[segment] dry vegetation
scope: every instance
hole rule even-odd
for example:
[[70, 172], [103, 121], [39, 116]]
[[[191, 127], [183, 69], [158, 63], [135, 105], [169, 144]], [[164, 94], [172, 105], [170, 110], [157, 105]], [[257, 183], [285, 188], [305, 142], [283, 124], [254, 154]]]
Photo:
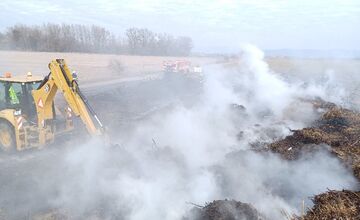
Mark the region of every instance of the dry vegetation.
[[[360, 179], [360, 113], [339, 107], [332, 103], [326, 102], [322, 100], [312, 100], [311, 102], [316, 109], [325, 111], [321, 118], [315, 122], [313, 126], [299, 130], [293, 131], [293, 134], [268, 145], [266, 149], [279, 154], [286, 160], [298, 160], [303, 153], [312, 153], [321, 149], [324, 144], [329, 145], [329, 151], [352, 169], [356, 178]], [[285, 218], [297, 220], [314, 220], [337, 219], [349, 220], [352, 219], [360, 219], [360, 191], [352, 191], [348, 190], [336, 191], [330, 191], [317, 195], [312, 200], [315, 205], [302, 216], [292, 216], [288, 213], [284, 213]], [[232, 200], [216, 200], [203, 207], [195, 207], [191, 212], [192, 219], [201, 220], [216, 220], [254, 219], [265, 219], [255, 208], [248, 204]]]
[[[268, 150], [280, 154], [283, 159], [290, 160], [296, 160], [304, 153], [311, 153], [322, 149], [323, 144], [329, 145], [330, 152], [353, 170], [355, 176], [360, 180], [360, 113], [339, 107], [334, 104], [320, 100], [311, 101], [315, 109], [326, 110], [320, 119], [316, 121], [312, 127], [302, 129], [293, 131], [292, 135], [268, 145]], [[342, 219], [360, 219], [360, 191], [341, 190], [343, 191], [330, 191], [317, 195], [313, 198], [314, 206], [306, 212], [305, 216], [293, 217], [286, 215], [288, 219], [309, 220]], [[193, 209], [192, 214], [199, 220], [207, 220], [240, 219], [244, 218], [249, 219], [265, 219], [251, 205], [235, 201], [219, 200], [208, 204], [201, 208], [197, 207]]]
[[234, 200], [216, 200], [212, 202], [201, 208], [197, 207], [192, 210], [190, 219], [197, 220], [234, 220], [238, 219], [255, 220], [262, 220], [266, 219], [251, 205], [246, 203], [239, 202]]
[[338, 107], [330, 103], [326, 103], [321, 106], [330, 107], [315, 124], [313, 127], [305, 128], [301, 130], [297, 130], [291, 135], [283, 139], [269, 145], [270, 150], [280, 154], [283, 158], [291, 160], [296, 159], [305, 151], [313, 151], [318, 149], [321, 144], [326, 144], [331, 147], [330, 151], [346, 164], [350, 165], [354, 172], [354, 174], [360, 181], [360, 114], [357, 112]]
[[360, 219], [360, 192], [355, 192], [347, 190], [341, 191], [331, 191], [315, 196], [313, 200], [314, 204], [315, 204], [313, 208], [307, 212], [305, 216], [297, 218], [300, 220], [312, 220], [335, 219], [355, 219]]
[[[313, 105], [318, 108], [327, 108], [327, 110], [313, 127], [297, 130], [291, 135], [283, 139], [269, 145], [270, 150], [279, 154], [284, 158], [290, 160], [295, 160], [304, 152], [310, 152], [318, 150], [320, 144], [326, 144], [330, 146], [330, 152], [339, 158], [345, 164], [352, 168], [355, 177], [360, 180], [360, 113], [338, 107], [331, 103], [316, 101]], [[308, 220], [312, 219], [316, 220], [325, 219], [360, 219], [360, 191], [352, 191], [344, 190], [342, 191], [331, 191], [318, 195], [313, 199], [314, 207], [307, 212], [305, 216], [297, 218]]]

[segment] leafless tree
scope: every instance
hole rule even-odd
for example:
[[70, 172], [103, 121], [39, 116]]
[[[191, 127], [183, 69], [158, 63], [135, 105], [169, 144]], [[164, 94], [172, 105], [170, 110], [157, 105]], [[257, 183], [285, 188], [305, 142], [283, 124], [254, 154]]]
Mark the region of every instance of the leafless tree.
[[186, 56], [190, 54], [192, 47], [192, 43], [191, 38], [185, 37], [180, 37], [176, 38], [168, 34], [161, 34], [155, 33], [145, 28], [131, 28], [126, 30], [124, 38], [116, 36], [104, 28], [99, 26], [89, 26], [73, 24], [53, 24], [49, 23], [40, 26], [36, 25], [35, 26], [17, 25], [10, 27], [3, 33], [0, 32], [0, 49], [24, 50], [39, 51], [70, 52], [116, 53], [121, 54], [126, 53], [140, 55], [177, 55]]

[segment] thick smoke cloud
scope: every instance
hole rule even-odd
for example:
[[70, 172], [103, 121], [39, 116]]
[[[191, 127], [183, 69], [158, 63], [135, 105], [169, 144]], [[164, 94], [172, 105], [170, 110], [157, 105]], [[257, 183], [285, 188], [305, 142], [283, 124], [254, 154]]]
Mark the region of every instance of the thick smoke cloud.
[[62, 154], [51, 170], [43, 174], [44, 181], [39, 180], [43, 193], [52, 190], [45, 202], [48, 206], [56, 208], [75, 218], [83, 218], [95, 215], [105, 219], [117, 218], [132, 219], [182, 219], [192, 207], [191, 203], [202, 205], [212, 200], [228, 198], [250, 203], [262, 213], [270, 219], [283, 219], [282, 212], [300, 214], [302, 199], [308, 207], [312, 205], [309, 197], [329, 189], [353, 189], [359, 186], [350, 171], [328, 153], [325, 146], [318, 152], [311, 155], [304, 154], [300, 160], [291, 162], [282, 160], [276, 155], [269, 153], [257, 153], [248, 149], [260, 143], [267, 143], [290, 134], [289, 128], [301, 128], [309, 124], [320, 115], [310, 104], [298, 100], [319, 97], [327, 100], [340, 101], [342, 97], [328, 96], [327, 84], [312, 84], [290, 83], [271, 71], [264, 60], [263, 52], [249, 45], [243, 48], [238, 63], [230, 67], [208, 66], [205, 70], [202, 93], [198, 102], [191, 106], [185, 106], [181, 102], [139, 124], [134, 132], [120, 139], [121, 145], [114, 148], [104, 147], [100, 141], [94, 140], [88, 143], [70, 147]]

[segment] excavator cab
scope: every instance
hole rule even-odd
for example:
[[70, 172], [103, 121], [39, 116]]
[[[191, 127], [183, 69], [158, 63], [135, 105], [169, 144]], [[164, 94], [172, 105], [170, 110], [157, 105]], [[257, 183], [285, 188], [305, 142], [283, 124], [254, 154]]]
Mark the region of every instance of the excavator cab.
[[[45, 78], [33, 76], [30, 72], [25, 76], [20, 76], [12, 77], [7, 73], [4, 77], [0, 77], [0, 149], [6, 152], [16, 150], [20, 151], [29, 148], [40, 148], [46, 145], [54, 142], [55, 136], [66, 133], [73, 130], [73, 125], [72, 116], [80, 117], [90, 135], [103, 135], [103, 126], [95, 112], [91, 107], [85, 97], [81, 92], [76, 79], [71, 73], [64, 60], [60, 59], [56, 59], [49, 63], [50, 72]], [[57, 92], [62, 93], [67, 104], [63, 111], [57, 108], [54, 103]], [[57, 117], [59, 111], [63, 117]]]
[[36, 124], [37, 117], [35, 104], [32, 95], [32, 91], [38, 88], [42, 80], [42, 77], [33, 77], [29, 72], [27, 76], [16, 76], [12, 77], [10, 73], [6, 73], [4, 77], [0, 77], [0, 147], [5, 151], [9, 151], [13, 150], [16, 146], [17, 141], [16, 138], [20, 131], [26, 123]]
[[41, 82], [42, 81], [34, 81], [29, 79], [25, 80], [21, 80], [21, 78], [13, 78], [10, 82], [8, 78], [0, 78], [0, 110], [7, 109], [13, 109], [19, 113], [23, 114], [26, 117], [33, 120], [36, 120], [36, 109], [33, 97], [32, 96], [32, 91], [38, 88]]

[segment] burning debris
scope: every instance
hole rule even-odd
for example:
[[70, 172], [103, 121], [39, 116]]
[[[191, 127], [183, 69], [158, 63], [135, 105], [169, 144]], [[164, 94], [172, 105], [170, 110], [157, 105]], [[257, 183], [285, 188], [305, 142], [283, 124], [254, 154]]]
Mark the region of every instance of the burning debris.
[[307, 211], [306, 215], [296, 218], [302, 220], [309, 220], [332, 219], [359, 219], [360, 215], [360, 191], [355, 192], [347, 190], [341, 191], [331, 191], [315, 196], [313, 200], [314, 204], [315, 204], [313, 208]]
[[329, 145], [331, 152], [344, 162], [352, 167], [355, 176], [360, 180], [360, 113], [334, 106], [330, 106], [329, 110], [323, 114], [321, 118], [317, 121], [313, 127], [301, 129], [302, 130], [295, 130], [292, 135], [288, 136], [284, 139], [275, 142], [269, 145], [270, 150], [280, 154], [284, 159], [293, 160], [299, 158], [300, 155], [305, 152], [310, 152], [318, 150], [324, 144]]
[[[279, 154], [284, 158], [290, 160], [296, 160], [305, 152], [307, 153], [319, 150], [324, 144], [329, 146], [328, 150], [347, 165], [352, 168], [355, 176], [360, 180], [360, 113], [338, 107], [333, 104], [324, 102], [313, 102], [314, 108], [328, 109], [317, 122], [316, 121], [313, 127], [293, 131], [293, 134], [281, 140], [275, 142], [269, 145], [270, 150]], [[360, 191], [355, 191], [344, 190], [342, 191], [331, 191], [315, 196], [313, 200], [315, 206], [307, 212], [306, 215], [296, 218], [305, 220], [328, 219], [358, 219], [360, 215]]]
[[266, 219], [251, 205], [246, 203], [239, 202], [234, 200], [216, 200], [203, 207], [196, 207], [192, 210], [191, 214], [191, 218], [187, 218], [185, 219], [200, 220], [236, 220], [240, 219], [253, 220], [262, 220]]

